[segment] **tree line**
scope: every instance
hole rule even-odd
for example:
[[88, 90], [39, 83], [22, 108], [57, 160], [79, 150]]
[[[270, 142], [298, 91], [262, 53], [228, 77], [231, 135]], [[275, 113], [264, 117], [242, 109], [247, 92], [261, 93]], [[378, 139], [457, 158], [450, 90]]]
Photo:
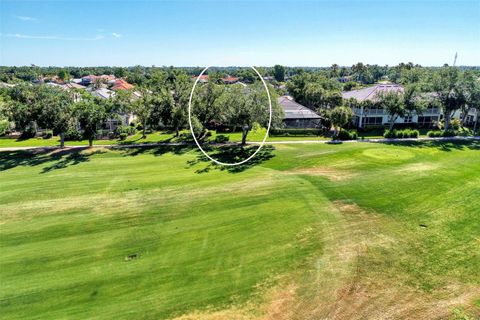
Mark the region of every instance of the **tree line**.
[[[179, 69], [159, 70], [142, 85], [130, 90], [118, 90], [111, 99], [104, 99], [93, 96], [90, 92], [82, 89], [66, 90], [60, 87], [45, 84], [33, 85], [26, 83], [0, 89], [0, 124], [6, 121], [14, 123], [15, 129], [22, 132], [24, 137], [34, 136], [39, 127], [51, 130], [60, 137], [60, 144], [63, 148], [65, 139], [79, 138], [78, 129], [82, 131], [83, 138], [88, 139], [90, 147], [104, 123], [109, 119], [114, 119], [126, 114], [133, 114], [145, 139], [147, 129], [173, 131], [177, 137], [181, 130], [188, 128], [188, 102], [193, 83], [191, 76]], [[216, 129], [228, 131], [242, 130], [242, 144], [246, 143], [248, 133], [257, 125], [263, 127], [268, 125], [269, 114], [267, 95], [260, 80], [248, 85], [240, 84], [228, 85], [222, 84], [220, 73], [210, 72], [210, 82], [197, 85], [192, 103], [192, 123], [196, 136], [200, 139], [205, 137], [209, 129]], [[284, 113], [278, 104], [275, 89], [271, 86], [272, 102], [272, 122], [279, 127]]]
[[[293, 96], [295, 100], [331, 120], [334, 127], [346, 125], [351, 122], [352, 108], [383, 108], [389, 117], [389, 129], [392, 130], [397, 119], [415, 114], [420, 115], [428, 108], [440, 108], [444, 115], [444, 130], [449, 131], [452, 117], [459, 110], [463, 124], [466, 120], [469, 109], [476, 109], [480, 114], [480, 74], [475, 70], [465, 70], [461, 68], [445, 66], [441, 68], [425, 68], [406, 65], [399, 72], [395, 78], [403, 85], [404, 90], [381, 92], [377, 97], [376, 101], [366, 101], [360, 102], [353, 99], [348, 101], [343, 99], [341, 93], [349, 83], [342, 83], [322, 72], [311, 73], [307, 72], [302, 72], [292, 77], [286, 86], [289, 93]], [[353, 86], [347, 89], [357, 89], [363, 87], [362, 83], [354, 82]]]

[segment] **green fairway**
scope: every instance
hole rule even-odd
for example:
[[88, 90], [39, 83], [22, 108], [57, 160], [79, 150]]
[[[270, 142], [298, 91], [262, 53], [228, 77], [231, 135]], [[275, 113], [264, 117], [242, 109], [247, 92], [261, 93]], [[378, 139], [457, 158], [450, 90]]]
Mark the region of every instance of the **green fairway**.
[[256, 161], [246, 166], [221, 168], [205, 161], [196, 149], [186, 146], [172, 147], [132, 148], [121, 150], [93, 149], [49, 152], [0, 151], [0, 311], [3, 319], [161, 319], [179, 317], [186, 319], [305, 319], [360, 319], [379, 318], [408, 319], [480, 317], [480, 143], [414, 142], [394, 145], [369, 143], [280, 145], [264, 150]]

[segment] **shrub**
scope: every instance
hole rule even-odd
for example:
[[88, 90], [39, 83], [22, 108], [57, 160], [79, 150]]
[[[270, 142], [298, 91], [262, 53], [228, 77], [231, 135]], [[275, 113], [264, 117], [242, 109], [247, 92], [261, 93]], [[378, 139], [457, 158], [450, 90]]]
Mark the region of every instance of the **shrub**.
[[122, 141], [126, 140], [128, 136], [128, 134], [124, 132], [123, 132], [119, 134], [119, 139]]
[[427, 132], [427, 136], [430, 137], [441, 137], [442, 135], [442, 131], [438, 130], [431, 130]]
[[383, 135], [384, 138], [395, 138], [396, 136], [396, 130], [387, 130], [389, 129], [385, 130], [384, 134]]
[[450, 123], [450, 128], [454, 130], [458, 130], [461, 126], [461, 121], [458, 119], [452, 119]]
[[46, 130], [43, 135], [43, 139], [48, 139], [52, 138], [53, 134], [53, 131], [51, 130]]
[[144, 129], [143, 128], [142, 124], [138, 123], [140, 124], [136, 125], [136, 130], [140, 131]]
[[352, 130], [351, 132], [350, 130], [350, 139], [353, 140], [357, 140], [358, 138], [358, 134], [356, 130]]
[[9, 123], [8, 120], [4, 120], [0, 119], [0, 136], [4, 135], [7, 131], [9, 127]]
[[447, 131], [443, 131], [442, 134], [443, 137], [454, 137], [456, 134], [457, 133], [453, 130], [445, 130]]
[[457, 135], [462, 136], [470, 136], [474, 135], [473, 130], [469, 128], [464, 127], [460, 127], [456, 132]]
[[229, 137], [225, 135], [217, 135], [215, 138], [215, 143], [224, 143], [229, 141]]
[[75, 129], [69, 129], [65, 134], [65, 140], [68, 141], [78, 141], [82, 140], [83, 136], [81, 132]]
[[340, 131], [334, 136], [333, 137], [334, 140], [356, 140], [358, 135], [356, 131], [352, 131], [350, 132], [344, 129], [340, 129]]
[[22, 131], [20, 138], [23, 139], [27, 139], [35, 137], [36, 133], [34, 128], [33, 127], [29, 127]]
[[398, 130], [390, 130], [386, 129], [383, 135], [385, 139], [386, 138], [391, 138], [389, 139], [396, 138], [417, 138], [419, 135], [419, 131], [417, 130], [412, 129]]
[[115, 130], [115, 134], [118, 136], [123, 133], [127, 134], [128, 135], [126, 136], [135, 134], [135, 128], [131, 126], [118, 126]]
[[322, 132], [320, 129], [310, 128], [296, 129], [292, 128], [288, 128], [278, 129], [279, 128], [273, 129], [273, 128], [269, 131], [269, 135], [274, 136], [285, 136], [289, 135], [296, 136], [294, 135], [301, 136], [317, 136], [322, 134]]
[[406, 129], [407, 130], [403, 130], [403, 137], [406, 138], [418, 138], [419, 134], [419, 132], [418, 130]]

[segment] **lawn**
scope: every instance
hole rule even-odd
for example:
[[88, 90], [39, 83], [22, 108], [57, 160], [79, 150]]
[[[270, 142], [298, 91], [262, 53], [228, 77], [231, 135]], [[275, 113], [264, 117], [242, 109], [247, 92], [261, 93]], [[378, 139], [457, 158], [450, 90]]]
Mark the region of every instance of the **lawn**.
[[480, 318], [480, 144], [476, 142], [451, 143], [442, 142], [392, 144], [368, 143], [333, 145], [320, 144], [280, 145], [264, 149], [254, 162], [242, 167], [218, 167], [208, 162], [191, 146], [138, 148], [120, 150], [94, 149], [48, 152], [0, 151], [0, 310], [3, 319], [139, 319], [256, 319], [327, 318], [350, 319], [381, 318]]

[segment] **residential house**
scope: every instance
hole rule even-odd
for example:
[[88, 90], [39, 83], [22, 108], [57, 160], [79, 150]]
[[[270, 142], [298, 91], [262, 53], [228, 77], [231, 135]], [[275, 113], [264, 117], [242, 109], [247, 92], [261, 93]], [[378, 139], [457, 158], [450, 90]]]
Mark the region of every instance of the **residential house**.
[[61, 86], [63, 87], [63, 88], [68, 90], [71, 89], [86, 89], [86, 87], [80, 84], [74, 82], [70, 82], [68, 83], [67, 83]]
[[278, 98], [279, 105], [283, 108], [285, 116], [283, 121], [286, 128], [318, 128], [321, 123], [321, 117], [316, 113], [310, 109], [294, 101], [291, 96], [282, 96]]
[[[372, 102], [368, 108], [364, 104], [360, 104], [356, 107], [353, 108], [354, 116], [353, 121], [358, 128], [372, 127], [379, 126], [383, 126], [389, 123], [389, 116], [382, 108], [378, 108], [374, 103], [378, 101], [380, 93], [391, 92], [403, 92], [404, 88], [398, 84], [381, 83], [365, 88], [344, 92], [342, 94], [343, 99], [354, 99], [359, 102], [363, 102], [368, 101]], [[416, 124], [420, 126], [429, 127], [438, 122], [442, 117], [440, 108], [434, 107], [426, 109], [421, 115], [413, 114], [407, 116], [403, 118], [399, 117], [395, 123], [412, 124]]]
[[222, 79], [223, 83], [228, 84], [234, 84], [238, 82], [239, 80], [239, 78], [238, 77], [228, 76], [223, 78]]
[[115, 94], [115, 92], [106, 88], [101, 88], [94, 90], [90, 89], [91, 94], [95, 96], [103, 99], [107, 99], [112, 98]]
[[116, 79], [114, 82], [112, 88], [111, 86], [111, 90], [115, 91], [120, 90], [130, 90], [134, 88], [134, 86], [126, 81], [122, 79]]

